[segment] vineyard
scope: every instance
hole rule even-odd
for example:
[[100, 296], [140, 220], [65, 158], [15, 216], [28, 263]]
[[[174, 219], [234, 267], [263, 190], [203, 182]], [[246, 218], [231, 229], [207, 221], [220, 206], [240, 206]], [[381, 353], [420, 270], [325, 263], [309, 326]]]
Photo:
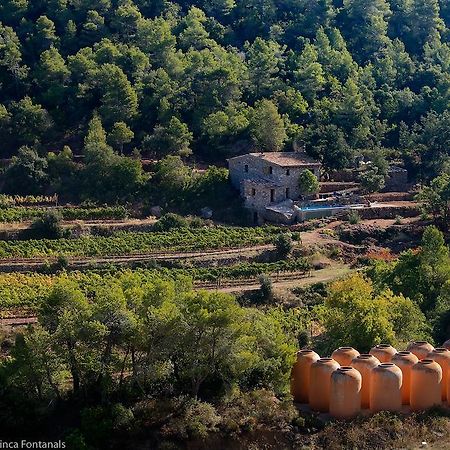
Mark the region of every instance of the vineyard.
[[21, 273], [0, 274], [0, 312], [18, 308], [28, 308], [35, 311], [56, 282], [65, 280], [77, 282], [86, 292], [90, 292], [108, 280], [112, 279], [125, 286], [131, 278], [138, 281], [140, 285], [151, 283], [156, 279], [180, 279], [182, 276], [195, 282], [210, 282], [230, 280], [246, 280], [255, 278], [262, 274], [274, 274], [294, 272], [306, 272], [312, 267], [305, 257], [268, 263], [242, 263], [228, 266], [213, 268], [195, 268], [177, 269], [158, 268], [133, 270], [129, 269], [121, 270], [111, 269], [107, 271], [77, 271], [55, 275], [50, 275], [33, 273], [19, 274]]
[[0, 222], [5, 223], [28, 221], [32, 221], [43, 217], [50, 212], [58, 212], [63, 220], [100, 220], [123, 219], [127, 217], [128, 213], [126, 208], [122, 206], [85, 208], [79, 207], [36, 207], [14, 206], [8, 207], [0, 207]]
[[9, 196], [11, 195], [0, 194], [0, 207], [13, 206], [26, 206], [49, 205], [58, 205], [58, 195], [46, 196], [40, 195], [36, 196], [32, 195], [21, 196], [17, 195]]
[[246, 228], [206, 227], [204, 228], [184, 228], [163, 232], [132, 232], [120, 231], [111, 236], [85, 236], [75, 239], [66, 238], [53, 240], [47, 239], [20, 241], [0, 241], [0, 258], [6, 259], [21, 258], [48, 257], [64, 255], [73, 257], [142, 254], [160, 251], [185, 251], [230, 248], [238, 248], [271, 243], [281, 231], [275, 227]]

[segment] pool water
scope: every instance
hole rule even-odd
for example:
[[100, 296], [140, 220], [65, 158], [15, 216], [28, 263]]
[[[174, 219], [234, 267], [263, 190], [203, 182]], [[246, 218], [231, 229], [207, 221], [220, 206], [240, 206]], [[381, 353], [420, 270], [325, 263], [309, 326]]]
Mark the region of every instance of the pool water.
[[347, 209], [366, 206], [362, 204], [354, 204], [352, 205], [338, 205], [334, 206], [326, 205], [322, 205], [306, 206], [299, 209], [302, 211], [313, 211], [317, 210], [334, 209]]

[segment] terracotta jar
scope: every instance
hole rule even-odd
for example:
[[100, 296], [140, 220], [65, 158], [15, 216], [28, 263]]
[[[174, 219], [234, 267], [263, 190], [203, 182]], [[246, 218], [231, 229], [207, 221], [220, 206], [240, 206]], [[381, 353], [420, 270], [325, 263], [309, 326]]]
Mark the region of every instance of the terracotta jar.
[[290, 385], [291, 389], [291, 393], [295, 402], [302, 403], [308, 403], [309, 401], [310, 368], [311, 364], [318, 360], [320, 356], [312, 350], [300, 350], [297, 354], [297, 360], [294, 364], [291, 373], [291, 381]]
[[391, 362], [393, 363], [401, 369], [403, 377], [402, 385], [401, 389], [402, 397], [402, 405], [409, 405], [410, 401], [411, 377], [411, 370], [413, 365], [419, 361], [417, 357], [412, 353], [408, 351], [402, 351], [393, 356]]
[[330, 393], [331, 377], [332, 373], [340, 367], [338, 362], [337, 362], [331, 358], [321, 358], [310, 366], [310, 378], [309, 401], [311, 409], [320, 412], [329, 412]]
[[425, 341], [413, 341], [407, 346], [407, 350], [411, 352], [417, 356], [419, 360], [427, 358], [428, 354], [435, 348], [432, 345]]
[[449, 379], [450, 363], [450, 351], [445, 348], [436, 348], [428, 354], [428, 358], [433, 360], [441, 366], [442, 372], [441, 393], [441, 397], [443, 402], [447, 401], [447, 388], [450, 381]]
[[397, 352], [395, 348], [388, 344], [379, 344], [377, 345], [371, 349], [369, 353], [373, 355], [382, 363], [386, 362], [390, 362], [392, 358]]
[[361, 400], [361, 407], [367, 409], [370, 405], [370, 385], [371, 375], [373, 368], [378, 366], [380, 362], [376, 357], [370, 354], [361, 354], [352, 361], [352, 367], [359, 371], [362, 377]]
[[335, 360], [342, 366], [346, 366], [350, 365], [353, 359], [360, 355], [360, 353], [355, 349], [351, 347], [340, 347], [334, 351], [331, 356]]
[[450, 339], [448, 340], [445, 342], [444, 342], [442, 346], [444, 348], [448, 348], [446, 349], [450, 350]]
[[410, 400], [411, 410], [415, 411], [427, 409], [435, 405], [441, 404], [441, 398], [442, 370], [439, 364], [430, 359], [423, 359], [413, 366], [411, 372], [411, 391]]
[[333, 372], [331, 376], [330, 399], [330, 406], [329, 410], [331, 415], [336, 418], [345, 419], [352, 418], [358, 415], [361, 410], [361, 398], [362, 376], [356, 369], [348, 366], [342, 366]]
[[382, 363], [374, 368], [372, 372], [370, 392], [370, 411], [374, 413], [381, 411], [401, 411], [402, 405], [402, 397], [401, 393], [402, 379], [402, 370], [393, 363]]

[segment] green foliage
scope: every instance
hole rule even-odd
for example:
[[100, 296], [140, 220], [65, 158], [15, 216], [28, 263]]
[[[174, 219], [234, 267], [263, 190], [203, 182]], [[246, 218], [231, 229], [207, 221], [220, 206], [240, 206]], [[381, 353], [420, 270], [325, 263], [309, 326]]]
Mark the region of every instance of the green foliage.
[[319, 190], [319, 182], [316, 176], [309, 170], [305, 169], [300, 173], [298, 182], [301, 193], [305, 195], [309, 195], [317, 193]]
[[268, 100], [262, 100], [256, 103], [255, 107], [250, 116], [250, 133], [256, 147], [259, 151], [280, 151], [287, 138], [284, 121], [273, 102]]
[[359, 180], [363, 189], [367, 193], [371, 193], [380, 191], [384, 187], [385, 183], [385, 176], [381, 173], [379, 171], [378, 167], [372, 166], [360, 173]]
[[353, 210], [349, 212], [347, 216], [347, 220], [348, 220], [350, 224], [355, 225], [359, 223], [361, 219], [361, 218], [357, 211]]
[[33, 233], [37, 238], [41, 238], [56, 239], [60, 238], [64, 235], [64, 231], [61, 225], [61, 217], [58, 213], [50, 212], [32, 223], [32, 227]]
[[275, 245], [277, 250], [277, 252], [281, 258], [285, 258], [292, 252], [294, 244], [293, 245], [292, 235], [289, 233], [281, 233], [276, 237], [275, 241]]
[[324, 306], [317, 307], [317, 313], [326, 331], [326, 341], [327, 351], [340, 346], [349, 345], [366, 352], [373, 346], [383, 342], [402, 345], [412, 339], [427, 336], [427, 328], [424, 315], [415, 303], [402, 295], [395, 295], [391, 290], [375, 291], [371, 282], [359, 275], [354, 275], [344, 280], [332, 284]]
[[422, 207], [424, 212], [433, 214], [435, 220], [441, 220], [444, 227], [448, 229], [450, 217], [450, 175], [446, 174], [443, 174], [432, 180], [429, 186], [425, 186], [420, 192], [417, 197], [418, 200], [422, 202]]
[[272, 281], [270, 277], [264, 274], [262, 275], [261, 275], [259, 279], [260, 285], [260, 291], [261, 297], [264, 302], [268, 302], [272, 301], [273, 297], [273, 285]]
[[185, 157], [191, 154], [190, 146], [193, 136], [186, 124], [182, 122], [176, 117], [172, 117], [167, 124], [159, 125], [156, 126], [152, 135], [147, 137], [143, 142], [144, 150], [149, 150], [154, 155], [159, 156], [169, 154], [183, 156]]
[[[125, 279], [132, 274], [144, 284], [157, 277], [173, 280], [184, 277], [199, 282], [212, 282], [256, 278], [263, 274], [273, 275], [285, 272], [305, 272], [311, 268], [309, 261], [303, 258], [268, 263], [239, 263], [231, 266], [209, 267], [175, 268], [170, 269], [159, 267], [147, 269], [123, 270], [114, 267], [105, 271], [89, 271], [81, 272], [75, 271], [54, 275], [48, 275], [36, 273], [27, 274], [15, 273], [0, 275], [0, 291], [1, 297], [0, 310], [7, 310], [13, 308], [27, 308], [36, 309], [42, 302], [43, 297], [48, 294], [52, 287], [60, 281], [69, 280], [76, 281], [84, 290], [88, 290], [102, 279], [102, 275], [106, 279], [115, 281]], [[56, 263], [59, 269], [67, 268], [67, 258], [60, 255]], [[296, 325], [301, 325], [303, 321], [296, 321]]]
[[183, 217], [173, 213], [169, 213], [162, 216], [153, 227], [153, 230], [159, 232], [164, 231], [168, 231], [175, 228], [186, 228], [188, 225], [188, 221]]
[[122, 219], [126, 218], [128, 215], [127, 209], [122, 206], [106, 207], [94, 207], [90, 208], [76, 207], [78, 208], [68, 207], [49, 208], [41, 207], [24, 207], [19, 206], [15, 207], [0, 208], [0, 222], [19, 222], [40, 219], [53, 212], [55, 212], [60, 215], [63, 220], [79, 220]]
[[[327, 170], [351, 166], [354, 155], [369, 150], [381, 155], [385, 147], [394, 158], [403, 158], [413, 178], [432, 179], [448, 164], [448, 70], [450, 66], [448, 4], [437, 0], [392, 1], [374, 0], [272, 2], [221, 0], [193, 2], [146, 2], [76, 1], [4, 0], [0, 14], [0, 129], [3, 139], [0, 157], [18, 156], [21, 146], [33, 147], [41, 158], [50, 149], [56, 156], [69, 144], [76, 155], [84, 154], [91, 167], [84, 171], [73, 162], [51, 161], [45, 177], [31, 184], [17, 180], [6, 185], [8, 192], [56, 192], [76, 198], [92, 198], [110, 202], [141, 194], [143, 180], [138, 166], [129, 160], [121, 160], [115, 152], [129, 156], [136, 151], [152, 158], [195, 155], [197, 161], [205, 159], [221, 165], [228, 156], [242, 153], [252, 146], [265, 152], [304, 144], [307, 152], [321, 159]], [[91, 129], [91, 136], [83, 146], [88, 121], [95, 115], [107, 130], [106, 136]], [[382, 172], [366, 174], [368, 190], [379, 189]]]
[[[76, 282], [67, 280], [55, 284], [43, 302], [39, 316], [40, 324], [28, 330], [18, 341], [8, 363], [12, 369], [11, 382], [16, 386], [26, 385], [28, 379], [27, 393], [38, 400], [50, 399], [59, 396], [65, 384], [70, 383], [72, 394], [81, 400], [99, 395], [106, 399], [123, 383], [140, 383], [143, 396], [157, 394], [159, 387], [193, 398], [213, 388], [213, 395], [220, 395], [224, 386], [231, 384], [246, 385], [250, 382], [285, 393], [295, 349], [292, 338], [284, 332], [279, 322], [272, 316], [253, 309], [240, 307], [232, 296], [218, 292], [193, 291], [181, 280], [176, 282], [154, 277], [143, 283], [130, 273], [119, 279], [105, 283], [99, 279], [90, 288], [89, 298]], [[103, 439], [102, 434], [119, 429], [126, 430], [132, 418], [132, 413], [119, 404], [108, 409], [96, 406], [84, 410], [81, 423], [83, 434], [90, 440]], [[188, 434], [204, 436], [207, 416], [214, 420], [214, 411], [206, 405], [193, 402], [186, 410], [190, 419], [183, 423]], [[125, 381], [123, 377], [125, 370], [133, 375]], [[144, 359], [132, 357], [138, 354], [146, 355]]]
[[436, 307], [436, 303], [444, 288], [447, 281], [450, 277], [450, 263], [448, 249], [441, 232], [436, 227], [432, 226], [426, 228], [422, 238], [421, 246], [418, 252], [408, 251], [402, 254], [398, 260], [391, 264], [375, 266], [370, 275], [377, 284], [386, 285], [396, 293], [400, 293], [414, 300], [428, 317]]
[[39, 156], [36, 151], [37, 150], [27, 147], [21, 147], [17, 156], [13, 158], [11, 165], [8, 168], [5, 174], [5, 185], [4, 190], [6, 193], [25, 194], [32, 194], [41, 192], [47, 177], [46, 171], [47, 167], [47, 161]]
[[6, 258], [31, 257], [40, 257], [60, 255], [73, 256], [90, 256], [113, 255], [135, 254], [158, 251], [184, 250], [189, 251], [249, 246], [273, 242], [273, 236], [278, 232], [275, 227], [251, 228], [212, 227], [208, 228], [194, 229], [177, 228], [167, 232], [118, 232], [109, 237], [99, 236], [83, 236], [76, 239], [70, 239], [66, 238], [54, 240], [0, 241], [0, 256]]

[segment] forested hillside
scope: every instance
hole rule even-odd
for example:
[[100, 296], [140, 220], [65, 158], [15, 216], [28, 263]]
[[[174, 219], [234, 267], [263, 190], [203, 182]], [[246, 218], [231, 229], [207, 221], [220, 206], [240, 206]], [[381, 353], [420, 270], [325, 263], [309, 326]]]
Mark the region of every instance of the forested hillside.
[[0, 96], [1, 158], [16, 155], [21, 146], [34, 147], [41, 156], [50, 151], [59, 152], [68, 144], [74, 153], [82, 153], [89, 122], [100, 119], [106, 131], [108, 144], [118, 153], [130, 154], [137, 148], [144, 157], [157, 158], [170, 154], [185, 156], [193, 153], [199, 159], [220, 162], [230, 155], [249, 150], [252, 145], [271, 151], [289, 147], [295, 142], [305, 145], [310, 153], [320, 157], [330, 169], [348, 165], [354, 152], [367, 152], [404, 158], [411, 172], [427, 179], [434, 177], [447, 163], [450, 137], [450, 114], [448, 110], [450, 79], [450, 2], [446, 0], [208, 0], [168, 2], [164, 0], [2, 0], [0, 7]]

